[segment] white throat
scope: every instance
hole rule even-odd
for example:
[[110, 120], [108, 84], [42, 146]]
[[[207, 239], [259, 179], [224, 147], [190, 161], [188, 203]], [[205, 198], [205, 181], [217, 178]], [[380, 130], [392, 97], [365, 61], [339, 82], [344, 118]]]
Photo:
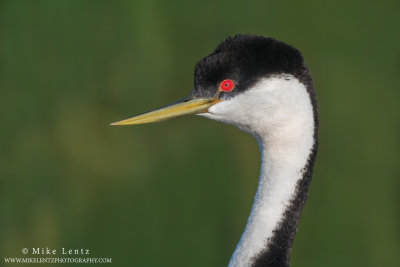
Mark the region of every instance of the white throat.
[[229, 267], [244, 266], [252, 266], [259, 255], [267, 250], [272, 237], [284, 218], [284, 213], [295, 196], [298, 183], [303, 177], [303, 173], [314, 144], [314, 123], [313, 110], [310, 97], [305, 86], [292, 76], [282, 76], [265, 79], [259, 82], [252, 88], [230, 99], [215, 105], [209, 109], [209, 113], [202, 115], [204, 116], [234, 125], [256, 137], [261, 153], [261, 170], [258, 187], [251, 212], [244, 232], [229, 263]]

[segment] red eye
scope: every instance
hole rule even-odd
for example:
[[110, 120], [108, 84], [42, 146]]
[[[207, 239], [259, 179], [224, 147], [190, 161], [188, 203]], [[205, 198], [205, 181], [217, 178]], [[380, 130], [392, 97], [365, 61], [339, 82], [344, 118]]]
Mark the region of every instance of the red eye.
[[220, 89], [223, 91], [228, 92], [234, 89], [234, 82], [231, 80], [229, 79], [225, 79], [227, 80], [223, 80], [220, 85]]

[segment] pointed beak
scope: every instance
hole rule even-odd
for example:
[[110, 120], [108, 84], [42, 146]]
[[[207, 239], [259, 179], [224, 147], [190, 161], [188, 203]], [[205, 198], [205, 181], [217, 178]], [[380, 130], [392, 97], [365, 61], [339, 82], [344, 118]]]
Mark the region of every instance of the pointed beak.
[[192, 96], [189, 96], [172, 104], [135, 116], [131, 118], [116, 122], [110, 124], [113, 125], [126, 125], [141, 124], [157, 122], [185, 115], [196, 114], [207, 112], [208, 108], [219, 102], [220, 100], [213, 98], [207, 98], [209, 99], [201, 98], [196, 98]]

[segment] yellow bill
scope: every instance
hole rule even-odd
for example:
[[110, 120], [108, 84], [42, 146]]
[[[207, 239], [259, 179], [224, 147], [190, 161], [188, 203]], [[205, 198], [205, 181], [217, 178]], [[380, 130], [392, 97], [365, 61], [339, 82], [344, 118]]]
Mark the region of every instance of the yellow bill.
[[206, 112], [208, 108], [220, 101], [217, 99], [211, 98], [207, 99], [197, 98], [193, 98], [191, 99], [185, 99], [178, 102], [158, 109], [135, 116], [131, 118], [116, 122], [115, 122], [110, 125], [125, 125], [142, 124], [163, 121], [172, 118], [179, 117], [185, 115], [196, 114]]

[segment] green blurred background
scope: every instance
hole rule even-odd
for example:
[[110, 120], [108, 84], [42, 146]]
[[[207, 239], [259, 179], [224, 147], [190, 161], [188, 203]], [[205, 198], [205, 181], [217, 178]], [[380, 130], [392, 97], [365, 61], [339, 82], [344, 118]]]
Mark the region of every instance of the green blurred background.
[[302, 51], [314, 76], [320, 111], [320, 148], [309, 199], [303, 214], [291, 257], [292, 266], [399, 266], [400, 238], [399, 98], [400, 94], [400, 1], [392, 1], [166, 1], [0, 1], [0, 266], [5, 266], [3, 257], [19, 257], [23, 247], [90, 248], [92, 257], [112, 257], [115, 266], [226, 266], [247, 220], [258, 180], [259, 154], [255, 140], [233, 127], [195, 116], [182, 118], [157, 124], [133, 127], [109, 127], [108, 123], [172, 102], [188, 93], [192, 88], [194, 63], [210, 52], [225, 38], [236, 33], [249, 33], [271, 36], [296, 46]]

